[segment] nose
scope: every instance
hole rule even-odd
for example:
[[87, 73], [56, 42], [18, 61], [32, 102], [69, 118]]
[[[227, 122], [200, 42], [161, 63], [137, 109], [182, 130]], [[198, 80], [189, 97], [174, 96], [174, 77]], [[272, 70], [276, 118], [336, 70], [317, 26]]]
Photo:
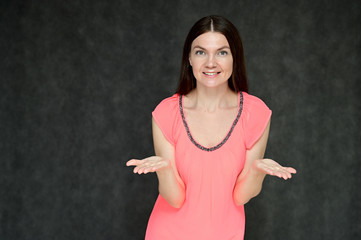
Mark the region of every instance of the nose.
[[216, 66], [216, 60], [214, 56], [213, 55], [209, 55], [208, 59], [207, 57], [206, 67], [211, 68], [217, 67]]

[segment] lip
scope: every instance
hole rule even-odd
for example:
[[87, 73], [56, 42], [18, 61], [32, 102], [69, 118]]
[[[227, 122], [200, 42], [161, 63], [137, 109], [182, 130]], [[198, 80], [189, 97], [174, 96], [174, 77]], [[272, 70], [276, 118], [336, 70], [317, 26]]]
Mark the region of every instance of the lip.
[[219, 76], [221, 72], [203, 72], [203, 75], [207, 77], [213, 78], [218, 76], [218, 74]]

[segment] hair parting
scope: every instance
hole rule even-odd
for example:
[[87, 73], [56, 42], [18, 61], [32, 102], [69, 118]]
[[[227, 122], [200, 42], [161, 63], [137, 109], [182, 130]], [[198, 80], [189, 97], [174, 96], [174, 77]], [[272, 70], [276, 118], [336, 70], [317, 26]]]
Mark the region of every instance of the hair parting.
[[213, 18], [212, 20], [211, 18], [210, 27], [210, 31], [213, 32], [214, 32]]

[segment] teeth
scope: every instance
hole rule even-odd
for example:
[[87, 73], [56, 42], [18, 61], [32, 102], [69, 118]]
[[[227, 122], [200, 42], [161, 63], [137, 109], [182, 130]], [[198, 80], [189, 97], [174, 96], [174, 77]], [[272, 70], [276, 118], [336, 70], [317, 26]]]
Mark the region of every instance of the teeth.
[[217, 74], [219, 73], [207, 73], [205, 72], [206, 75], [212, 76]]

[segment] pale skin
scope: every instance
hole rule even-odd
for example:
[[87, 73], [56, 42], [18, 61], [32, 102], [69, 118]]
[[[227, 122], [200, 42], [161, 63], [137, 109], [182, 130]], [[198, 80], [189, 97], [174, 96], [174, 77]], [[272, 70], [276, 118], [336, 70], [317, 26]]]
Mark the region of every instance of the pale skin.
[[[183, 105], [188, 124], [194, 138], [205, 147], [212, 147], [222, 141], [237, 113], [238, 100], [237, 94], [230, 90], [227, 82], [232, 73], [233, 60], [227, 39], [222, 34], [215, 32], [208, 32], [199, 36], [193, 41], [189, 59], [195, 77], [197, 81], [197, 87], [184, 97]], [[127, 162], [126, 166], [134, 166], [133, 172], [139, 174], [156, 173], [159, 181], [159, 193], [170, 205], [179, 209], [185, 201], [185, 185], [178, 173], [175, 162], [174, 153], [174, 146], [167, 141], [157, 124], [153, 119], [152, 124], [154, 147], [156, 156], [149, 157], [141, 160], [132, 159]], [[233, 197], [235, 204], [242, 205], [260, 193], [265, 175], [271, 175], [286, 180], [292, 177], [297, 171], [291, 167], [284, 167], [273, 160], [264, 158], [270, 127], [270, 121], [263, 134], [250, 150], [246, 150], [245, 164], [235, 183]]]

